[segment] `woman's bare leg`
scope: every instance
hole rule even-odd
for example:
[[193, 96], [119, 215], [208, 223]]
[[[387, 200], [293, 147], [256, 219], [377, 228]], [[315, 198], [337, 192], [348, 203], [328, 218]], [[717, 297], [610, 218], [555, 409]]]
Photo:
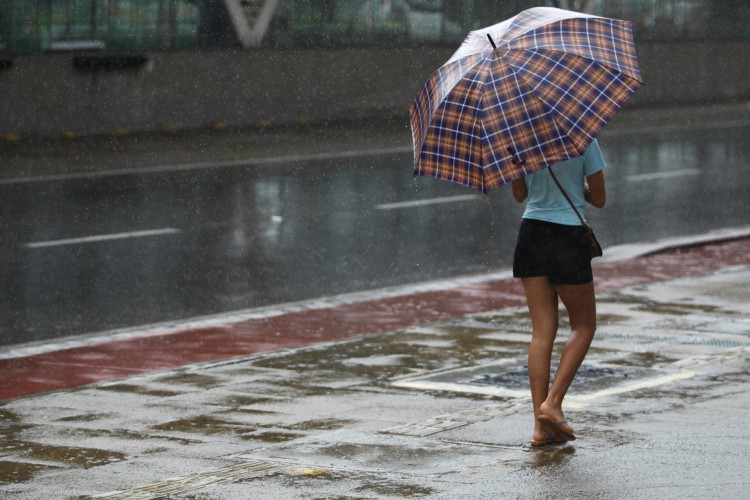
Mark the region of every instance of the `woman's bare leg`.
[[542, 411], [558, 420], [564, 418], [562, 410], [562, 402], [573, 379], [589, 349], [596, 330], [596, 308], [594, 284], [591, 282], [583, 285], [559, 285], [555, 287], [558, 294], [568, 312], [571, 326], [571, 334], [564, 348], [556, 374], [545, 400], [539, 407]]
[[534, 414], [534, 421], [535, 425], [533, 437], [534, 440], [543, 440], [551, 435], [550, 430], [537, 420], [541, 404], [548, 398], [551, 356], [558, 325], [558, 295], [555, 289], [549, 282], [547, 277], [522, 278], [522, 280], [532, 323], [532, 338], [529, 346], [528, 359], [528, 368]]

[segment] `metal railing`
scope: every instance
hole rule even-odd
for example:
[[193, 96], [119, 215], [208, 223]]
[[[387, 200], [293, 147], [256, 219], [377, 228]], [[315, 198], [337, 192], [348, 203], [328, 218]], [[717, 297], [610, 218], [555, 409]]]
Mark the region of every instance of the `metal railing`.
[[97, 50], [126, 51], [192, 48], [198, 46], [199, 10], [195, 0], [11, 0], [0, 3], [0, 50], [18, 53], [78, 50]]
[[[459, 2], [436, 0], [297, 0], [291, 18], [284, 29], [279, 28], [270, 35], [290, 46], [303, 47], [396, 45], [454, 45], [461, 42], [468, 31], [498, 22], [532, 6], [558, 6], [564, 2], [549, 0], [545, 1], [533, 0], [467, 0]], [[637, 40], [750, 39], [750, 2], [743, 0], [594, 0], [589, 2], [566, 2], [570, 5], [586, 5], [593, 14], [633, 21]]]
[[[560, 4], [559, 0], [366, 0], [193, 0], [6, 0], [0, 3], [0, 52], [20, 53], [66, 50], [139, 51], [190, 49], [208, 46], [240, 45], [247, 48], [260, 46], [287, 48], [439, 45], [453, 46], [461, 42], [469, 30], [495, 23], [531, 6]], [[594, 14], [634, 21], [637, 40], [663, 40], [750, 39], [750, 3], [745, 0], [591, 0], [587, 2], [575, 2], [571, 0], [568, 5], [586, 5]], [[262, 10], [264, 5], [272, 5], [273, 9]]]

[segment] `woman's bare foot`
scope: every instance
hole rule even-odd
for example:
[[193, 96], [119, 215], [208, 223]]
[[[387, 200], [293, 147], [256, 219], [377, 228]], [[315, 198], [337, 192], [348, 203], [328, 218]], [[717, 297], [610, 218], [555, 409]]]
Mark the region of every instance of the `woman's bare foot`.
[[540, 406], [537, 421], [547, 427], [548, 431], [554, 433], [560, 440], [571, 441], [576, 439], [573, 428], [565, 420], [561, 407], [556, 407], [545, 401]]
[[546, 415], [551, 417], [556, 420], [554, 421], [565, 420], [564, 414], [562, 410], [561, 406], [554, 406], [546, 401], [540, 405], [539, 411], [539, 415]]

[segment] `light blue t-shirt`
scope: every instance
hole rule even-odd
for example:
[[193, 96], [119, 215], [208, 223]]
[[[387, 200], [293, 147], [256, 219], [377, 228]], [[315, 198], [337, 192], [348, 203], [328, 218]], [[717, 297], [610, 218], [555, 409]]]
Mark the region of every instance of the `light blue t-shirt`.
[[[523, 218], [540, 220], [565, 225], [581, 225], [580, 221], [550, 175], [547, 168], [524, 177], [528, 195]], [[585, 201], [583, 190], [583, 179], [607, 167], [596, 139], [595, 139], [582, 156], [556, 163], [551, 166], [558, 180], [583, 217]]]

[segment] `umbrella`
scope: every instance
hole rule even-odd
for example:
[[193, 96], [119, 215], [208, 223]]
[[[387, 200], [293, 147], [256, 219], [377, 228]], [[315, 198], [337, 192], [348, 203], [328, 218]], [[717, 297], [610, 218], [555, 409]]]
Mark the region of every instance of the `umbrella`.
[[643, 84], [637, 62], [630, 22], [552, 8], [540, 7], [526, 10], [504, 22], [470, 33], [454, 55], [429, 78], [409, 110], [414, 150], [415, 174], [448, 180], [486, 192], [557, 162], [580, 156], [628, 98]]

